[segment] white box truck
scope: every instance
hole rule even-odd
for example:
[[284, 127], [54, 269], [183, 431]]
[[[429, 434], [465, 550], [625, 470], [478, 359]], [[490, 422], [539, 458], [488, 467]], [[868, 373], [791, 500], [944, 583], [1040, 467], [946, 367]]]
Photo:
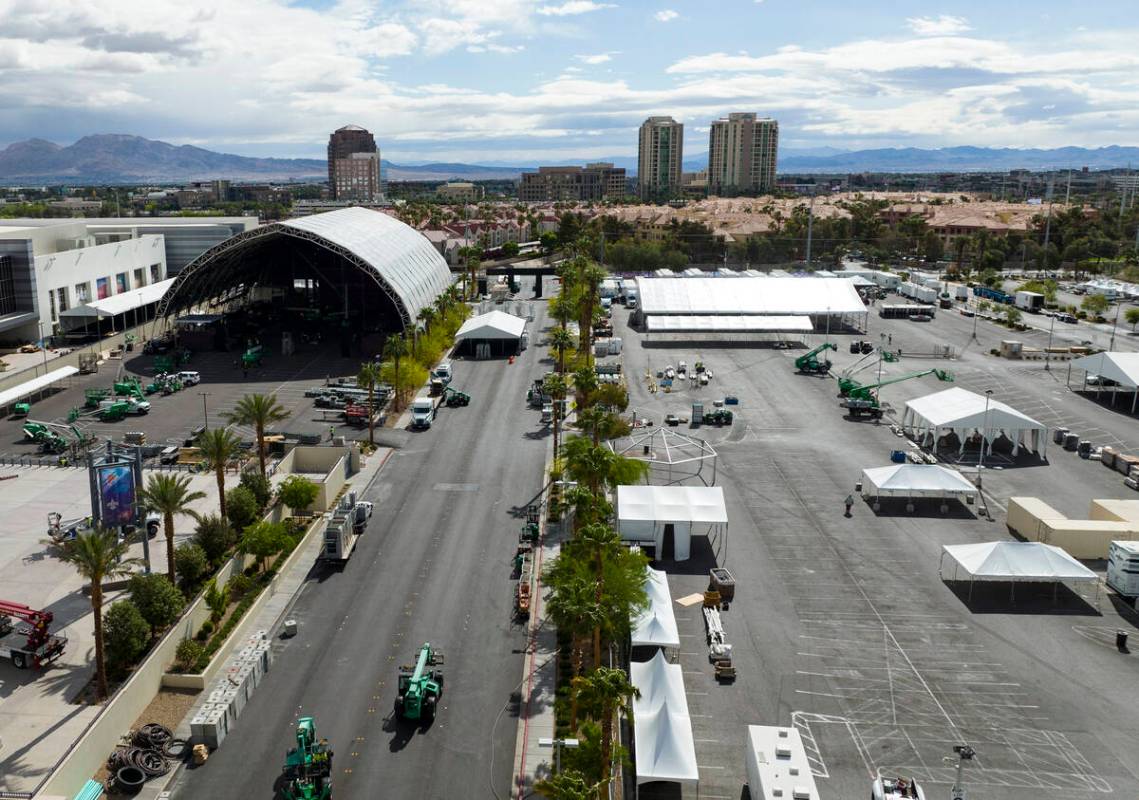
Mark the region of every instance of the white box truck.
[[432, 398], [420, 396], [416, 398], [412, 403], [410, 411], [411, 417], [411, 427], [417, 429], [426, 429], [430, 428], [435, 414], [435, 406]]
[[1045, 298], [1043, 294], [1029, 291], [1017, 291], [1015, 294], [1015, 305], [1017, 308], [1030, 313], [1039, 313], [1043, 310]]
[[633, 310], [638, 307], [639, 294], [638, 290], [634, 285], [625, 289], [625, 304], [628, 309]]

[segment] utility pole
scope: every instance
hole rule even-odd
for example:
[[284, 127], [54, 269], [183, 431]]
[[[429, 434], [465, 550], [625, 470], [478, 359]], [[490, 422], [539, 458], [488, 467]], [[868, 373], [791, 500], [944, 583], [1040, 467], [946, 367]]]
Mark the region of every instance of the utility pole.
[[197, 393], [202, 397], [203, 407], [203, 414], [204, 428], [208, 430], [207, 397], [211, 396], [211, 393], [202, 391]]
[[1113, 350], [1114, 343], [1119, 319], [1120, 311], [1122, 307], [1122, 301], [1117, 301], [1117, 312], [1113, 323], [1113, 327], [1108, 349], [1109, 352]]
[[813, 210], [814, 196], [813, 194], [809, 205], [808, 214], [808, 226], [806, 252], [806, 268], [810, 270], [812, 247], [813, 219]]
[[1046, 359], [1045, 370], [1050, 372], [1050, 351], [1053, 339], [1053, 332], [1055, 321], [1055, 314], [1051, 318], [1048, 343], [1046, 350]]

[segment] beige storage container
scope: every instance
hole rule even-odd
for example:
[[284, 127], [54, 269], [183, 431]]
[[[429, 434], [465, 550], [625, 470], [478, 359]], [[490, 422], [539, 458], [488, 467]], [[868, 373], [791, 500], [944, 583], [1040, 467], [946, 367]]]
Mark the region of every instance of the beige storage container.
[[1115, 460], [1119, 452], [1109, 446], [1104, 446], [1101, 451], [1101, 463], [1106, 467], [1113, 470], [1115, 467]]
[[1126, 522], [1091, 520], [1054, 520], [1041, 520], [1038, 527], [1039, 538], [1034, 540], [1059, 547], [1075, 558], [1085, 560], [1106, 559], [1111, 542], [1115, 540], [1131, 539], [1136, 535], [1135, 524]]
[[1115, 461], [1115, 469], [1126, 477], [1131, 474], [1132, 465], [1139, 464], [1139, 457], [1121, 454], [1117, 454]]
[[1013, 497], [1009, 499], [1007, 510], [1007, 525], [1010, 531], [1029, 541], [1036, 541], [1040, 521], [1045, 519], [1052, 520], [1066, 520], [1065, 516], [1040, 499], [1033, 497]]
[[1139, 526], [1139, 500], [1105, 499], [1091, 500], [1090, 509], [1090, 518], [1095, 520], [1131, 522]]

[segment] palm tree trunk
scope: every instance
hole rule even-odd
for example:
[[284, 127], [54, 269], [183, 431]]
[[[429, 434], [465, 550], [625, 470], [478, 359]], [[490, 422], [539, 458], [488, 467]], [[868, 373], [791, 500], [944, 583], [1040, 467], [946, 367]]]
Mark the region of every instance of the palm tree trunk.
[[264, 439], [265, 433], [264, 426], [258, 423], [256, 430], [256, 435], [257, 439], [260, 473], [263, 478], [266, 476], [266, 463]]
[[369, 434], [369, 443], [371, 447], [374, 447], [374, 383], [369, 383], [369, 406], [368, 410]]
[[215, 473], [219, 494], [219, 501], [220, 515], [224, 521], [226, 518], [226, 507], [224, 481], [224, 474], [225, 464], [220, 464], [215, 467]]
[[91, 604], [94, 615], [94, 627], [96, 674], [96, 700], [102, 700], [108, 695], [108, 689], [105, 665], [102, 612], [101, 610], [103, 601], [101, 581], [102, 575], [93, 576], [91, 587]]
[[608, 795], [608, 785], [610, 776], [612, 745], [613, 734], [612, 729], [612, 717], [615, 709], [607, 707], [603, 710], [604, 717], [602, 721], [601, 760], [601, 783], [598, 789], [598, 800], [604, 800]]
[[[174, 538], [174, 523], [173, 514], [169, 513], [164, 515], [164, 525], [167, 548], [167, 576], [172, 584], [176, 584], [175, 577]], [[146, 536], [149, 532], [144, 531], [143, 535]]]

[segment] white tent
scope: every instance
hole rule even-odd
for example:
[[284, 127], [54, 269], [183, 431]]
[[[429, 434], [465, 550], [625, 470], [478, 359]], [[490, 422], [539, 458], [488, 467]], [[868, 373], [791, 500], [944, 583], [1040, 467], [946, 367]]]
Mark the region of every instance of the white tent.
[[966, 497], [975, 497], [977, 491], [975, 486], [958, 472], [940, 465], [912, 464], [896, 464], [891, 466], [865, 469], [862, 473], [863, 481], [862, 496], [867, 497], [889, 497], [955, 499], [965, 501]]
[[637, 278], [639, 301], [644, 314], [729, 315], [820, 315], [867, 314], [867, 309], [851, 282], [842, 278], [744, 277], [730, 281], [709, 277], [683, 277], [679, 278]]
[[[957, 580], [959, 572], [964, 572], [970, 583], [969, 596], [971, 600], [974, 581], [1010, 582], [1010, 599], [1012, 598], [1013, 584], [1023, 582], [1055, 582], [1054, 599], [1060, 583], [1097, 583], [1096, 595], [1098, 604], [1098, 575], [1059, 547], [1039, 542], [998, 541], [982, 543], [944, 546], [938, 572], [944, 580]], [[955, 563], [951, 579], [945, 576], [943, 566], [946, 555]]]
[[456, 340], [460, 341], [465, 339], [480, 340], [500, 340], [519, 339], [524, 330], [526, 322], [523, 318], [514, 316], [500, 311], [493, 311], [470, 318], [465, 321], [456, 334]]
[[665, 315], [663, 316], [646, 316], [645, 321], [646, 331], [653, 332], [808, 332], [814, 329], [809, 316], [754, 315], [742, 316], [718, 315]]
[[666, 573], [646, 567], [647, 576], [646, 591], [650, 605], [632, 621], [631, 646], [652, 646], [678, 650], [680, 646], [679, 637]]
[[963, 452], [967, 436], [975, 430], [982, 434], [986, 453], [990, 450], [991, 443], [1002, 432], [1014, 443], [1014, 457], [1022, 445], [1043, 455], [1047, 445], [1046, 427], [1041, 423], [1005, 404], [958, 387], [954, 387], [909, 401], [905, 405], [901, 426], [905, 432], [920, 436], [931, 436], [934, 444], [944, 433], [955, 432], [961, 441], [959, 452]]
[[637, 486], [617, 486], [617, 508], [618, 530], [624, 540], [653, 544], [659, 558], [664, 546], [666, 530], [670, 525], [674, 536], [674, 557], [678, 562], [690, 558], [690, 543], [693, 525], [707, 525], [707, 534], [719, 533], [726, 536], [728, 521], [722, 487], [670, 486]]
[[633, 662], [630, 666], [630, 681], [641, 693], [633, 701], [634, 739], [637, 786], [646, 783], [661, 781], [693, 785], [698, 784], [699, 776], [690, 718], [683, 683], [682, 669], [679, 665], [667, 664], [662, 652], [658, 652], [651, 661], [642, 663]]
[[1139, 353], [1113, 352], [1105, 352], [1078, 358], [1069, 363], [1069, 379], [1072, 366], [1085, 371], [1085, 386], [1088, 375], [1094, 375], [1114, 381], [1118, 386], [1133, 392], [1131, 411], [1134, 413], [1139, 399]]

